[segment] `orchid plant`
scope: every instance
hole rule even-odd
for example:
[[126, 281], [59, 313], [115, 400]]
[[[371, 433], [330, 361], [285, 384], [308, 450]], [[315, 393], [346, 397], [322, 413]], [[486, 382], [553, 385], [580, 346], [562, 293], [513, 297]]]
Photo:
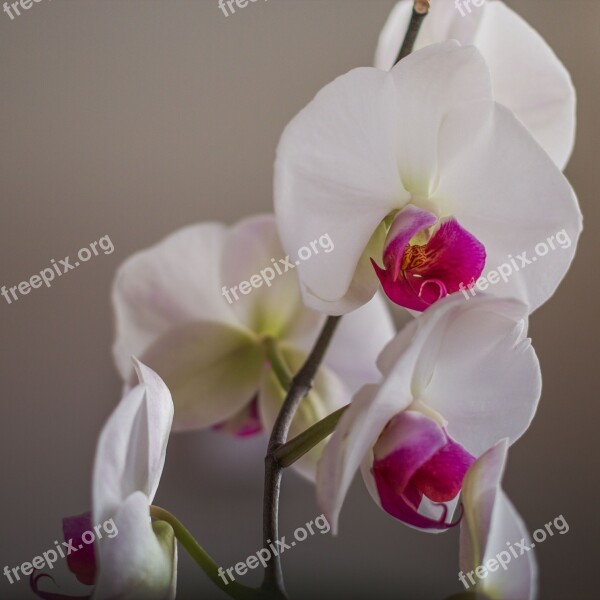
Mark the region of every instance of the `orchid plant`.
[[[124, 396], [100, 436], [93, 476], [93, 522], [114, 517], [120, 536], [98, 543], [86, 559], [70, 565], [80, 581], [94, 586], [86, 598], [175, 598], [178, 541], [223, 593], [238, 599], [286, 599], [281, 558], [274, 555], [266, 565], [263, 584], [257, 589], [219, 578], [219, 566], [173, 514], [152, 504], [162, 470], [169, 431], [212, 429], [238, 438], [267, 434], [263, 518], [263, 545], [278, 539], [279, 498], [283, 471], [291, 466], [316, 485], [316, 501], [336, 533], [343, 501], [358, 469], [375, 503], [394, 519], [423, 532], [440, 533], [460, 524], [460, 568], [472, 571], [516, 535], [528, 540], [525, 525], [499, 485], [510, 445], [524, 434], [534, 417], [541, 392], [541, 369], [527, 332], [529, 315], [552, 296], [573, 260], [582, 222], [575, 194], [562, 172], [573, 148], [576, 96], [567, 71], [538, 33], [499, 0], [491, 0], [467, 15], [450, 0], [401, 0], [381, 33], [374, 67], [357, 68], [327, 84], [284, 130], [276, 153], [273, 215], [248, 217], [230, 227], [215, 222], [191, 225], [127, 259], [116, 275], [112, 297], [116, 318], [115, 361], [124, 384]], [[455, 597], [497, 600], [532, 600], [538, 596], [534, 554]], [[474, 287], [485, 269], [525, 253], [560, 230], [574, 243], [515, 273], [492, 292], [467, 299], [459, 292]], [[326, 233], [336, 247], [309, 260], [289, 262], [299, 246]], [[396, 334], [389, 309], [407, 314], [407, 324]], [[41, 598], [63, 597], [40, 589], [38, 574], [32, 585]], [[242, 295], [233, 302], [223, 294], [238, 284]], [[70, 534], [89, 520], [64, 521]], [[286, 255], [286, 269], [275, 274], [275, 258]], [[274, 276], [260, 280], [256, 274], [268, 266]]]

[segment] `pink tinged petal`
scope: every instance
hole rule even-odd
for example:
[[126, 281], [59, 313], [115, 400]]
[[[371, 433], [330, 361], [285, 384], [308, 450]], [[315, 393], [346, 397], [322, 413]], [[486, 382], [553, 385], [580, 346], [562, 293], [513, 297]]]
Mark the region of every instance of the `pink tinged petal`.
[[239, 322], [231, 306], [222, 295], [221, 262], [227, 238], [227, 227], [216, 223], [202, 223], [189, 226], [174, 232], [158, 243], [131, 256], [120, 266], [113, 283], [112, 298], [116, 324], [116, 333], [113, 352], [117, 366], [124, 380], [128, 380], [132, 374], [131, 355], [140, 356], [155, 342], [173, 328], [195, 321], [206, 320], [237, 326]]
[[372, 260], [376, 272], [388, 297], [395, 303], [410, 309], [422, 311], [441, 298], [460, 289], [469, 287], [470, 283], [478, 279], [484, 267], [486, 255], [484, 246], [472, 235], [458, 224], [454, 218], [445, 220], [425, 245], [410, 244], [410, 240], [420, 231], [432, 226], [436, 221], [436, 216], [429, 212], [410, 205], [401, 211], [396, 217], [389, 232], [383, 258], [385, 269], [382, 269]]
[[251, 402], [231, 418], [224, 422], [218, 423], [213, 426], [214, 430], [241, 438], [250, 437], [262, 432], [263, 429], [258, 408], [258, 394]]
[[82, 535], [86, 532], [93, 531], [91, 513], [87, 512], [77, 516], [69, 517], [63, 519], [63, 533], [66, 541], [72, 541], [73, 546], [79, 550], [77, 552], [68, 554], [67, 559], [68, 566], [71, 572], [74, 573], [78, 580], [85, 585], [93, 585], [96, 577], [96, 562], [94, 544], [85, 543], [82, 539]]
[[[465, 473], [475, 459], [448, 437], [445, 431], [430, 419], [415, 411], [407, 411], [398, 415], [388, 424], [373, 449], [375, 459], [372, 467], [372, 471], [382, 507], [388, 513], [414, 527], [425, 529], [447, 529], [453, 525], [447, 522], [449, 510], [443, 503], [451, 501], [459, 493]], [[424, 498], [440, 504], [440, 517], [436, 520], [419, 513], [419, 506]]]
[[479, 580], [476, 590], [484, 593], [494, 600], [534, 600], [537, 596], [537, 565], [533, 551], [529, 550], [515, 559], [508, 552], [508, 543], [524, 542], [527, 547], [531, 548], [531, 540], [525, 524], [500, 486], [507, 456], [508, 440], [503, 439], [481, 456], [470, 468], [464, 480], [462, 499], [464, 507], [464, 517], [461, 523], [460, 540], [460, 567], [463, 572], [468, 572], [503, 553], [504, 557], [508, 556], [512, 559], [507, 570], [501, 569], [489, 572], [487, 578]]

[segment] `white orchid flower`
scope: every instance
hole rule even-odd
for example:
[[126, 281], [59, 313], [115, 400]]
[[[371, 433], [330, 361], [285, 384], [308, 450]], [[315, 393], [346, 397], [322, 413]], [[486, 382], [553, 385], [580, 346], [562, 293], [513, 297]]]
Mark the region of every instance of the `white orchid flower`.
[[[174, 430], [188, 430], [212, 427], [240, 436], [252, 435], [272, 428], [284, 396], [284, 390], [275, 376], [265, 342], [272, 339], [291, 371], [298, 369], [308, 354], [326, 317], [303, 306], [295, 273], [297, 250], [305, 246], [312, 248], [310, 259], [302, 252], [305, 262], [319, 262], [335, 252], [335, 241], [324, 229], [315, 237], [305, 240], [286, 257], [279, 241], [273, 215], [263, 215], [245, 219], [230, 228], [216, 223], [201, 223], [177, 231], [155, 246], [134, 255], [121, 266], [116, 277], [113, 294], [117, 328], [114, 355], [124, 381], [130, 381], [132, 374], [127, 357], [133, 353], [159, 373], [171, 390], [175, 406]], [[377, 379], [375, 357], [395, 333], [384, 299], [375, 297], [370, 303], [341, 322], [318, 375], [312, 392], [302, 403], [290, 431], [292, 437], [349, 401], [355, 391], [363, 384]], [[294, 465], [308, 477], [313, 476], [320, 446]]]
[[50, 600], [76, 598], [96, 600], [171, 600], [175, 598], [177, 574], [177, 545], [172, 527], [164, 521], [151, 521], [150, 509], [162, 475], [173, 415], [173, 404], [169, 390], [159, 376], [145, 365], [134, 359], [135, 371], [140, 382], [130, 389], [110, 416], [100, 435], [97, 447], [92, 482], [92, 512], [63, 519], [68, 566], [80, 582], [94, 587], [88, 596], [73, 596], [39, 590], [39, 580], [50, 575], [42, 573], [32, 577], [31, 586], [37, 596]]
[[[306, 304], [330, 314], [343, 314], [369, 301], [381, 282], [387, 295], [397, 304], [420, 311], [444, 296], [472, 286], [485, 268], [492, 269], [504, 264], [512, 265], [510, 277], [495, 280], [494, 295], [526, 301], [532, 312], [552, 295], [572, 262], [582, 221], [574, 192], [561, 172], [510, 110], [495, 102], [489, 67], [478, 50], [454, 41], [431, 45], [404, 58], [390, 72], [374, 68], [356, 68], [328, 85], [287, 125], [278, 148], [275, 173], [275, 207], [281, 239], [288, 251], [326, 230], [335, 241], [335, 251], [318, 261], [305, 261], [297, 267]], [[531, 258], [539, 243], [547, 244], [544, 259]], [[561, 248], [551, 239], [559, 233], [570, 243]]]
[[93, 478], [93, 502], [92, 519], [95, 524], [101, 524], [112, 518], [119, 532], [113, 539], [102, 538], [98, 544], [98, 575], [93, 599], [125, 598], [170, 599], [175, 597], [177, 556], [176, 542], [172, 528], [164, 522], [151, 522], [149, 511], [159, 484], [165, 460], [167, 444], [173, 417], [173, 404], [169, 390], [159, 376], [137, 360], [134, 365], [140, 382], [123, 399], [112, 414], [100, 435], [96, 455]]
[[[474, 45], [479, 49], [489, 66], [496, 100], [514, 112], [562, 171], [566, 165], [574, 147], [576, 118], [576, 95], [569, 73], [543, 38], [520, 16], [499, 0], [480, 0], [477, 6], [463, 0], [436, 0], [423, 23], [415, 44], [415, 50], [431, 44], [454, 39], [465, 45]], [[375, 59], [375, 66], [387, 70], [393, 66], [399, 52], [411, 16], [413, 0], [400, 0], [393, 9], [381, 33]]]
[[501, 439], [507, 437], [512, 443], [524, 433], [533, 418], [541, 392], [541, 376], [538, 361], [529, 339], [525, 337], [527, 307], [520, 302], [481, 296], [467, 302], [459, 295], [441, 301], [414, 320], [385, 348], [377, 361], [383, 376], [379, 384], [366, 386], [358, 393], [340, 421], [324, 452], [318, 468], [317, 495], [320, 505], [335, 532], [343, 501], [355, 473], [361, 467], [363, 479], [376, 503], [394, 517], [415, 528], [436, 532], [449, 528], [465, 474], [476, 459]]
[[505, 465], [509, 440], [504, 439], [485, 453], [471, 466], [464, 479], [461, 498], [464, 510], [460, 534], [460, 569], [459, 577], [465, 586], [475, 592], [479, 591], [492, 600], [534, 600], [537, 596], [537, 565], [532, 549], [534, 545], [523, 521], [501, 487], [501, 481]]

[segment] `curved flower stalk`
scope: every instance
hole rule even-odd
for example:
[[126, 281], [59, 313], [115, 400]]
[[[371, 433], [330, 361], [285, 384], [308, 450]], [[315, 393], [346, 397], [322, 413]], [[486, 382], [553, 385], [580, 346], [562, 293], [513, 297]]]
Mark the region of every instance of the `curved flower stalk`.
[[[520, 16], [499, 0], [486, 0], [479, 8], [461, 0], [438, 0], [420, 29], [415, 45], [416, 50], [431, 44], [454, 39], [465, 45], [476, 45], [489, 66], [496, 100], [514, 112], [562, 171], [566, 165], [572, 152], [575, 138], [576, 112], [576, 95], [569, 73], [543, 38]], [[400, 0], [393, 9], [381, 33], [375, 57], [375, 67], [388, 70], [394, 65], [410, 19], [413, 0]]]
[[[134, 360], [139, 383], [127, 393], [109, 418], [99, 437], [94, 467], [92, 490], [93, 509], [91, 513], [65, 519], [63, 528], [67, 540], [73, 539], [76, 547], [84, 532], [94, 531], [111, 535], [96, 536], [95, 546], [82, 547], [69, 557], [69, 567], [82, 583], [95, 586], [90, 597], [94, 600], [120, 599], [169, 600], [175, 598], [177, 569], [177, 547], [172, 527], [164, 521], [150, 521], [150, 508], [158, 487], [165, 461], [166, 449], [173, 416], [173, 405], [169, 391], [158, 375], [138, 361]], [[68, 598], [58, 594], [42, 592], [37, 589], [39, 576], [33, 580], [34, 591], [42, 598]]]
[[[275, 172], [275, 207], [282, 243], [290, 251], [325, 229], [336, 241], [336, 250], [321, 261], [307, 261], [297, 267], [306, 304], [330, 314], [343, 314], [367, 302], [381, 285], [395, 303], [420, 312], [444, 296], [472, 286], [483, 271], [514, 260], [517, 270], [493, 288], [495, 296], [517, 298], [528, 304], [531, 312], [546, 301], [554, 292], [571, 263], [581, 226], [581, 217], [574, 192], [561, 172], [512, 112], [495, 101], [490, 69], [476, 47], [463, 47], [454, 41], [430, 45], [404, 58], [389, 72], [374, 68], [356, 68], [324, 87], [285, 129], [278, 148]], [[564, 229], [572, 244], [520, 269], [516, 258]]]
[[[461, 522], [460, 541], [460, 576], [468, 587], [472, 583], [466, 574], [470, 573], [475, 582], [471, 590], [483, 593], [492, 600], [534, 600], [537, 596], [537, 566], [529, 534], [523, 521], [500, 486], [505, 465], [509, 440], [504, 439], [485, 453], [471, 466], [464, 479], [461, 500], [464, 507], [464, 517]], [[513, 556], [507, 551], [507, 545], [515, 542], [530, 549]], [[487, 564], [490, 568], [486, 568], [484, 577], [473, 576], [472, 572]], [[497, 563], [500, 557], [502, 567]]]
[[[171, 390], [175, 406], [174, 429], [179, 431], [212, 427], [239, 436], [252, 435], [272, 428], [283, 400], [289, 378], [303, 362], [326, 317], [303, 306], [295, 274], [283, 265], [285, 254], [278, 239], [274, 217], [269, 214], [246, 218], [230, 228], [216, 223], [202, 223], [179, 230], [155, 246], [133, 255], [120, 267], [114, 283], [113, 301], [116, 317], [115, 359], [123, 379], [130, 383], [132, 374], [127, 357], [134, 353], [160, 374]], [[378, 297], [341, 323], [311, 393], [303, 402], [292, 425], [292, 436], [300, 432], [346, 403], [361, 384], [378, 379], [374, 358], [393, 336], [394, 329], [383, 299]], [[313, 476], [319, 451], [318, 447], [297, 464], [298, 471], [309, 477]], [[318, 262], [330, 255], [317, 244], [308, 262]], [[250, 293], [241, 293], [241, 282], [253, 280]], [[297, 249], [326, 234], [324, 229], [319, 235], [303, 242]], [[325, 247], [335, 254], [335, 238]], [[239, 300], [234, 300], [234, 287]]]
[[415, 528], [436, 532], [449, 529], [465, 474], [478, 457], [506, 436], [512, 443], [524, 433], [533, 418], [541, 392], [541, 377], [538, 360], [526, 334], [527, 307], [520, 302], [486, 297], [475, 298], [473, 303], [466, 303], [458, 296], [441, 301], [407, 326], [384, 350], [377, 361], [382, 374], [381, 383], [362, 387], [342, 417], [322, 456], [318, 469], [317, 498], [335, 532], [342, 503], [355, 473], [360, 467], [366, 485], [377, 504], [394, 517]]

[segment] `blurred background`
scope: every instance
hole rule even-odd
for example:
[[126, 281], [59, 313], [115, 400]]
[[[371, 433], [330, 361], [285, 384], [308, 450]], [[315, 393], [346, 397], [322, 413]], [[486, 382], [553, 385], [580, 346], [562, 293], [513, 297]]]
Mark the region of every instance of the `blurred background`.
[[[274, 0], [256, 2], [226, 18], [213, 0], [43, 0], [14, 20], [0, 13], [0, 227], [1, 285], [13, 285], [107, 234], [115, 248], [10, 305], [1, 298], [0, 391], [0, 568], [16, 566], [51, 548], [61, 535], [61, 518], [89, 509], [91, 468], [97, 435], [120, 396], [120, 383], [111, 359], [112, 321], [109, 293], [114, 271], [125, 258], [186, 224], [209, 219], [232, 223], [243, 216], [272, 209], [272, 164], [279, 135], [288, 121], [329, 81], [352, 68], [371, 64], [376, 42], [394, 0]], [[599, 333], [597, 319], [599, 237], [598, 160], [600, 85], [600, 2], [593, 0], [516, 0], [508, 2], [545, 37], [572, 74], [579, 96], [577, 147], [566, 173], [576, 188], [585, 217], [585, 230], [574, 265], [555, 297], [532, 316], [530, 333], [542, 363], [545, 388], [536, 421], [512, 450], [504, 486], [532, 531], [562, 514], [571, 528], [567, 535], [555, 536], [537, 547], [543, 600], [597, 597], [594, 575], [597, 567], [600, 405], [596, 383]], [[379, 511], [358, 479], [343, 510], [340, 536], [316, 535], [284, 556], [284, 570], [292, 599], [319, 596], [440, 599], [461, 588], [457, 578], [458, 530], [437, 536], [416, 533]], [[233, 565], [261, 548], [262, 459], [266, 440], [234, 441], [212, 432], [173, 436], [170, 442], [166, 468], [156, 502], [176, 513], [223, 566]], [[290, 472], [284, 476], [281, 531], [284, 536], [318, 515], [313, 487]], [[224, 598], [181, 550], [178, 598]], [[11, 585], [0, 575], [0, 599], [33, 598], [25, 581]], [[62, 563], [54, 572], [63, 592], [81, 593]], [[243, 582], [257, 581], [257, 572]]]

